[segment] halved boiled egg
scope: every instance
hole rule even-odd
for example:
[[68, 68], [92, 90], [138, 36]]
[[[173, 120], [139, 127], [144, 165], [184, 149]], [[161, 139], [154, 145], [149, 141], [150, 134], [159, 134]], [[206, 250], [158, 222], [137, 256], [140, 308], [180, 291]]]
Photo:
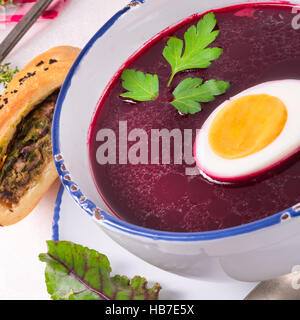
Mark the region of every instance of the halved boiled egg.
[[282, 80], [263, 83], [244, 91], [217, 107], [206, 121], [197, 135], [194, 146], [194, 155], [198, 167], [205, 176], [218, 181], [236, 181], [255, 176], [281, 163], [300, 149], [300, 80]]

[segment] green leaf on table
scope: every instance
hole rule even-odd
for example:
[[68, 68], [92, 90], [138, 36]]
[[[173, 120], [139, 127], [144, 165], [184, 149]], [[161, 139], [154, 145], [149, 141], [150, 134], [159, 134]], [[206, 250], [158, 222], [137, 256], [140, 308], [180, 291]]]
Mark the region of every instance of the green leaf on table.
[[174, 77], [178, 72], [190, 69], [201, 68], [206, 68], [210, 66], [212, 61], [219, 58], [223, 51], [221, 48], [213, 47], [215, 48], [208, 48], [206, 47], [214, 41], [220, 32], [217, 30], [213, 31], [216, 26], [216, 21], [215, 16], [212, 12], [207, 14], [198, 22], [197, 26], [193, 25], [184, 33], [184, 41], [178, 38], [172, 37], [168, 40], [167, 45], [164, 49], [163, 55], [172, 68], [172, 74], [168, 84], [169, 87]]
[[5, 6], [3, 5], [10, 4], [16, 4], [14, 0], [0, 0], [0, 5]]
[[16, 67], [12, 67], [10, 63], [6, 63], [4, 64], [0, 64], [0, 85], [1, 83], [4, 87], [5, 86], [11, 81], [15, 74], [19, 72], [19, 69]]
[[130, 69], [125, 69], [122, 73], [121, 77], [123, 81], [122, 85], [124, 89], [129, 90], [126, 92], [119, 95], [124, 98], [128, 98], [137, 101], [147, 101], [154, 100], [158, 97], [159, 93], [159, 80], [156, 74], [153, 75], [148, 73], [144, 74], [143, 72]]
[[46, 283], [48, 292], [54, 300], [157, 300], [161, 289], [160, 285], [156, 283], [152, 288], [147, 289], [147, 279], [137, 276], [130, 280], [125, 276], [118, 275], [111, 277], [111, 269], [109, 261], [106, 256], [86, 247], [66, 241], [47, 241], [48, 247], [48, 253], [40, 254], [39, 259], [47, 264], [45, 272]]
[[180, 82], [179, 84], [173, 92], [174, 99], [171, 103], [180, 113], [185, 114], [194, 114], [198, 112], [202, 109], [200, 102], [210, 102], [214, 100], [216, 95], [220, 95], [225, 93], [230, 86], [229, 82], [221, 81], [216, 81], [215, 79], [209, 80], [203, 83], [203, 79], [199, 78], [187, 78]]

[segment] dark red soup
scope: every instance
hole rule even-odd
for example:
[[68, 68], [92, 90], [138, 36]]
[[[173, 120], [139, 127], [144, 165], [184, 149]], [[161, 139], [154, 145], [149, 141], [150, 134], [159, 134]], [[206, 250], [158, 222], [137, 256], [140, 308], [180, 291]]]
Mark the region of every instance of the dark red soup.
[[[99, 192], [109, 206], [121, 219], [140, 226], [161, 230], [179, 232], [190, 232], [214, 230], [231, 227], [255, 221], [272, 215], [300, 202], [300, 155], [298, 154], [275, 170], [257, 178], [238, 184], [224, 185], [210, 182], [200, 175], [192, 176], [186, 175], [187, 164], [174, 164], [174, 156], [171, 152], [171, 164], [162, 164], [162, 152], [158, 164], [120, 164], [119, 153], [119, 121], [127, 121], [127, 132], [137, 128], [145, 130], [149, 138], [148, 150], [151, 155], [151, 129], [193, 129], [193, 138], [190, 143], [192, 148], [196, 132], [215, 108], [222, 102], [240, 92], [257, 84], [271, 80], [288, 79], [300, 79], [300, 30], [291, 26], [296, 16], [291, 7], [286, 5], [258, 5], [233, 7], [215, 11], [217, 27], [220, 31], [218, 38], [212, 45], [223, 48], [223, 55], [208, 68], [178, 73], [175, 77], [170, 88], [166, 87], [171, 73], [171, 67], [161, 54], [170, 36], [175, 36], [181, 39], [188, 27], [198, 22], [200, 15], [190, 18], [176, 27], [163, 33], [127, 62], [125, 67], [158, 75], [160, 80], [160, 94], [156, 101], [132, 103], [119, 95], [124, 92], [120, 76], [122, 69], [108, 89], [100, 104], [91, 128], [90, 145], [90, 153], [91, 167]], [[186, 77], [200, 77], [206, 80], [213, 78], [230, 82], [231, 86], [229, 90], [212, 102], [204, 104], [201, 112], [183, 116], [168, 102], [172, 100], [172, 93], [176, 86]], [[105, 142], [95, 141], [98, 131], [105, 128], [113, 130], [116, 134], [116, 164], [108, 164], [100, 165], [96, 160], [96, 151]], [[128, 142], [127, 151], [138, 141]]]

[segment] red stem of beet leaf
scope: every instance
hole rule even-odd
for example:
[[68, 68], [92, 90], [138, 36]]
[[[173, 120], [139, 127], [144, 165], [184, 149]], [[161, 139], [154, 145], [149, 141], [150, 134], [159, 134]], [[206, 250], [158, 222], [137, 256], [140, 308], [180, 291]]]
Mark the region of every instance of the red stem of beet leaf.
[[[68, 272], [70, 274], [77, 280], [87, 287], [87, 289], [95, 293], [104, 300], [111, 300], [110, 298], [103, 293], [90, 286], [84, 279], [80, 277], [62, 261], [56, 258], [50, 254], [48, 254], [51, 258], [61, 264]], [[86, 266], [85, 269], [84, 276], [86, 273]], [[99, 280], [101, 280], [100, 283], [102, 283], [102, 279]]]

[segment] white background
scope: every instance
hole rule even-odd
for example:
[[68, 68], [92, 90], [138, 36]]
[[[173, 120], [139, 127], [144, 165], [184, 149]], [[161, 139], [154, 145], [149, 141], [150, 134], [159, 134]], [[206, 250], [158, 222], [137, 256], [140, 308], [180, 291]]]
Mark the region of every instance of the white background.
[[[44, 272], [45, 264], [41, 263], [38, 258], [39, 253], [46, 252], [46, 240], [51, 239], [52, 218], [55, 200], [59, 185], [58, 180], [37, 207], [28, 217], [16, 225], [0, 229], [0, 300], [7, 299], [49, 299], [44, 280]], [[64, 8], [55, 20], [47, 21], [43, 20], [35, 24], [9, 56], [6, 58], [6, 62], [10, 62], [21, 68], [34, 57], [40, 53], [54, 46], [61, 45], [70, 45], [83, 47], [89, 38], [118, 10], [125, 6], [128, 1], [124, 0], [68, 0]], [[0, 30], [1, 42], [13, 26], [9, 26], [4, 30]]]

